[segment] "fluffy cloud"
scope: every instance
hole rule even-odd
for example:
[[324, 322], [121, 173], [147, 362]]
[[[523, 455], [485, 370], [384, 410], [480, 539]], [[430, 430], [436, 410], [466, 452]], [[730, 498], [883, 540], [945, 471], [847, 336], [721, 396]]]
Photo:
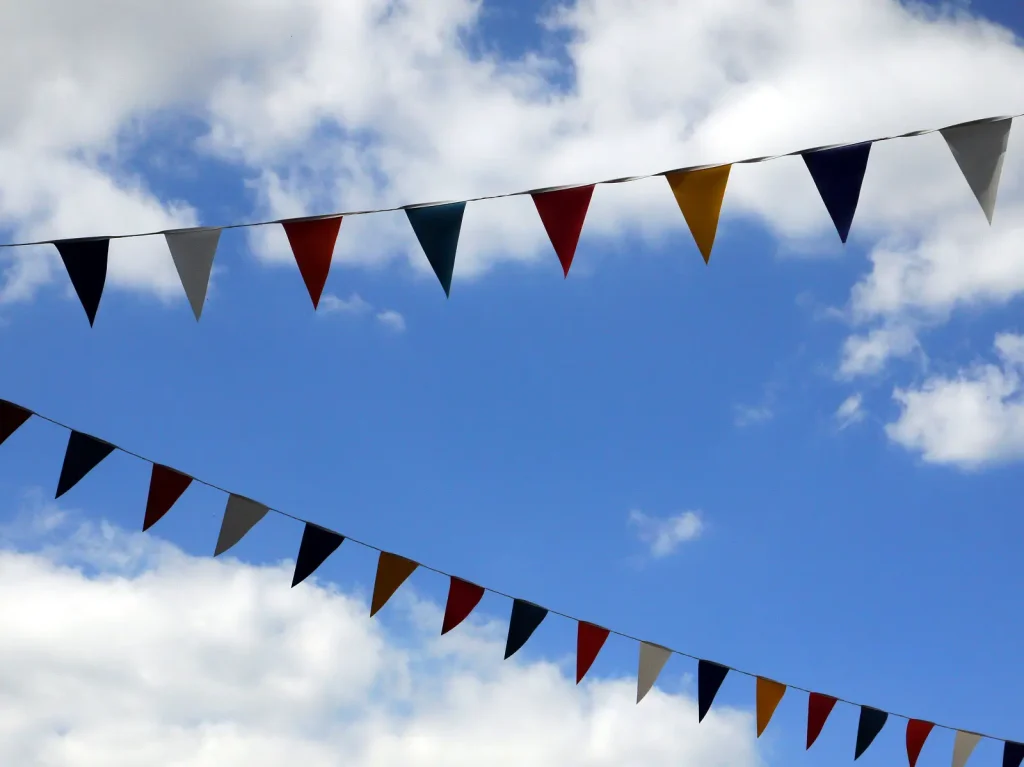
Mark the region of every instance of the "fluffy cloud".
[[885, 428], [891, 440], [923, 456], [924, 461], [968, 468], [1024, 457], [1024, 336], [1012, 334], [996, 335], [994, 346], [1000, 364], [977, 364], [961, 371], [954, 377], [936, 376], [928, 379], [918, 388], [896, 389], [894, 397], [900, 408], [899, 418]]
[[635, 531], [639, 540], [647, 546], [650, 556], [657, 559], [671, 555], [685, 542], [696, 540], [704, 532], [704, 523], [699, 511], [685, 511], [665, 517], [656, 517], [634, 509], [629, 512], [628, 522]]
[[340, 753], [350, 765], [576, 765], [632, 763], [640, 753], [646, 765], [759, 765], [750, 713], [719, 706], [698, 726], [694, 700], [657, 691], [635, 706], [635, 679], [603, 679], [577, 687], [560, 666], [549, 662], [502, 662], [501, 627], [481, 619], [439, 639], [439, 608], [404, 589], [388, 607], [387, 626], [370, 618], [363, 599], [311, 582], [291, 590], [289, 564], [264, 566], [190, 557], [168, 543], [103, 524], [81, 524], [51, 506], [41, 509], [17, 535], [6, 529], [0, 556], [0, 608], [5, 616], [0, 649], [6, 660], [0, 669], [0, 760], [5, 764], [43, 764], [81, 767], [149, 764], [206, 765], [337, 765]]

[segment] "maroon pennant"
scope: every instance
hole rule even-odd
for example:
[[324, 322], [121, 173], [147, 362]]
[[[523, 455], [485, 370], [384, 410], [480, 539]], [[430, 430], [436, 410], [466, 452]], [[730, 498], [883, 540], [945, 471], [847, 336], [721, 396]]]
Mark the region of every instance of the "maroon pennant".
[[192, 478], [166, 466], [154, 464], [153, 467], [143, 526], [143, 531], [147, 530], [164, 516], [177, 501], [192, 482]]
[[28, 420], [32, 415], [31, 411], [9, 402], [5, 400], [0, 400], [0, 445]]
[[571, 266], [594, 189], [594, 184], [584, 186], [546, 192], [538, 192], [531, 195], [550, 240], [562, 265], [566, 277]]

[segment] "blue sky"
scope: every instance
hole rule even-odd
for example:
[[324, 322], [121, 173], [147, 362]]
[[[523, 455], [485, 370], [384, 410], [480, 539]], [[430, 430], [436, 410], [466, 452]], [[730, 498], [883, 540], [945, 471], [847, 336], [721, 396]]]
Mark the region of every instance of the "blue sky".
[[[819, 202], [808, 227], [729, 206], [709, 266], [703, 264], [680, 220], [649, 228], [627, 222], [611, 234], [594, 222], [621, 199], [615, 186], [599, 188], [571, 273], [563, 281], [555, 255], [533, 230], [529, 258], [480, 257], [481, 268], [458, 275], [447, 302], [432, 275], [409, 265], [416, 251], [391, 237], [377, 253], [365, 227], [352, 235], [367, 262], [350, 255], [336, 261], [325, 290], [339, 300], [314, 315], [295, 265], [252, 252], [273, 249], [237, 230], [223, 233], [209, 300], [199, 324], [171, 288], [113, 280], [91, 330], [58, 270], [26, 299], [0, 304], [1, 396], [232, 490], [463, 577], [651, 641], [822, 692], [970, 730], [1024, 739], [1016, 714], [1024, 674], [1017, 663], [1020, 515], [1020, 454], [1012, 447], [975, 461], [933, 460], [885, 431], [901, 414], [892, 392], [968, 376], [978, 360], [993, 364], [993, 336], [1019, 332], [1019, 294], [895, 310], [864, 330], [842, 312], [880, 263], [879, 249], [900, 226], [875, 215], [841, 252]], [[294, 145], [233, 157], [200, 148], [211, 124], [170, 100], [164, 114], [114, 131], [112, 159], [88, 161], [120, 183], [138, 178], [161, 215], [184, 199], [202, 224], [260, 217], [273, 205], [262, 167], [299, 179]], [[12, 520], [33, 488], [54, 489], [66, 438], [61, 429], [34, 420], [0, 449], [4, 518]], [[769, 763], [829, 764], [852, 757], [857, 712], [837, 708], [814, 750], [802, 757], [807, 697], [791, 691], [769, 729], [761, 756]], [[60, 503], [132, 531], [141, 525], [149, 467], [115, 454]], [[546, 7], [486, 3], [470, 45], [509, 61], [535, 50], [572, 62], [562, 33], [545, 33], [533, 17]], [[211, 553], [225, 498], [195, 487], [151, 533], [199, 556]], [[838, 373], [849, 338], [882, 327], [913, 327], [916, 348], [857, 378]], [[654, 558], [628, 518], [633, 509], [657, 519], [695, 510], [704, 522], [700, 536]], [[231, 553], [252, 564], [294, 558], [302, 530], [298, 523], [270, 516]], [[317, 574], [345, 591], [370, 589], [374, 555], [347, 543]], [[571, 659], [575, 626], [551, 615], [522, 653], [524, 659]], [[903, 720], [892, 719], [861, 762], [882, 765], [905, 760]], [[613, 639], [593, 669], [598, 677], [635, 674], [636, 644]], [[72, 225], [61, 214], [20, 216], [6, 203], [4, 239]], [[909, 102], [895, 121], [906, 130], [941, 124], [939, 105]], [[970, 237], [1019, 236], [1020, 184], [997, 214], [1003, 235], [972, 228]], [[969, 10], [1024, 33], [1021, 11], [1007, 2], [976, 2]], [[1020, 110], [1019, 92], [994, 86], [971, 116]], [[676, 657], [660, 682], [670, 692], [692, 692], [695, 663]], [[753, 704], [753, 680], [732, 674], [717, 701], [747, 708]], [[936, 732], [925, 749], [921, 764], [947, 763], [953, 736]], [[884, 185], [871, 172], [897, 156], [878, 151], [863, 192], [885, 208]], [[418, 593], [443, 601], [445, 579], [421, 571], [411, 580]], [[367, 194], [369, 204], [416, 195], [388, 180]], [[315, 156], [360, 141], [337, 135], [308, 139]], [[859, 420], [841, 429], [836, 410], [847, 397], [860, 396]], [[472, 194], [505, 178], [466, 180], [461, 174], [445, 183]], [[671, 206], [668, 185], [657, 178], [630, 211], [659, 194]], [[983, 742], [971, 763], [995, 764], [1000, 748]], [[467, 208], [466, 216], [500, 217], [504, 202]], [[508, 601], [489, 595], [480, 609], [504, 619]], [[984, 224], [964, 183], [956, 204]], [[543, 176], [540, 156], [522, 158], [524, 177]], [[599, 177], [607, 166], [597, 161], [564, 182]], [[893, 123], [879, 117], [855, 136], [878, 135]], [[553, 91], [574, 80], [567, 67], [549, 75]], [[401, 214], [380, 214], [389, 232], [406, 227]], [[1020, 151], [1007, 158], [1007, 175], [1023, 167]], [[384, 310], [401, 314], [401, 328], [379, 320]], [[150, 228], [143, 212], [120, 228]], [[370, 144], [384, 158], [388, 144], [371, 132]], [[360, 223], [344, 220], [338, 248]], [[803, 189], [789, 201], [797, 208], [814, 199]], [[330, 202], [316, 195], [305, 201], [321, 213]], [[357, 312], [340, 306], [354, 295], [366, 305]], [[822, 144], [844, 129], [822, 126]]]

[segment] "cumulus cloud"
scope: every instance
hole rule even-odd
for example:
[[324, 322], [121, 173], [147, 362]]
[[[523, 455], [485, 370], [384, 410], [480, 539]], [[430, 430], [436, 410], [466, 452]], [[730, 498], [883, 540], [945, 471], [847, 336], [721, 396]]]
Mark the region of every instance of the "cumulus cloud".
[[388, 309], [377, 313], [376, 317], [377, 321], [390, 330], [397, 333], [405, 332], [406, 326], [405, 320], [403, 315], [397, 311]]
[[683, 543], [693, 541], [700, 537], [704, 530], [704, 524], [701, 514], [696, 511], [685, 511], [665, 517], [656, 517], [635, 509], [630, 511], [628, 518], [629, 525], [634, 529], [639, 540], [645, 544], [651, 557], [660, 559], [675, 553]]
[[440, 607], [417, 598], [409, 585], [388, 605], [386, 623], [370, 619], [363, 599], [313, 581], [291, 590], [289, 564], [262, 566], [188, 556], [171, 544], [105, 524], [76, 522], [49, 505], [15, 535], [7, 528], [0, 553], [0, 606], [5, 616], [0, 649], [6, 660], [0, 667], [0, 762], [82, 767], [144, 764], [211, 765], [337, 765], [340, 753], [348, 765], [371, 767], [399, 764], [422, 767], [458, 764], [542, 765], [625, 764], [642, 754], [645, 765], [759, 766], [750, 713], [718, 705], [699, 726], [693, 698], [656, 691], [637, 707], [634, 679], [596, 679], [577, 688], [567, 671], [553, 662], [503, 662], [500, 630], [485, 619], [472, 620], [447, 637], [436, 636]]
[[960, 371], [953, 377], [933, 376], [916, 388], [897, 388], [893, 396], [900, 409], [899, 417], [886, 427], [887, 434], [894, 442], [920, 454], [925, 461], [970, 469], [993, 463], [1024, 457], [1024, 336], [1005, 333], [996, 336], [994, 346], [999, 363], [978, 363]]
[[906, 324], [892, 327], [879, 327], [861, 335], [851, 335], [844, 341], [839, 372], [839, 376], [846, 379], [879, 373], [890, 359], [906, 357], [920, 347], [915, 331]]
[[365, 314], [373, 309], [372, 305], [356, 293], [352, 293], [348, 298], [344, 299], [329, 293], [322, 296], [319, 303], [319, 310], [326, 314], [339, 313], [357, 315]]

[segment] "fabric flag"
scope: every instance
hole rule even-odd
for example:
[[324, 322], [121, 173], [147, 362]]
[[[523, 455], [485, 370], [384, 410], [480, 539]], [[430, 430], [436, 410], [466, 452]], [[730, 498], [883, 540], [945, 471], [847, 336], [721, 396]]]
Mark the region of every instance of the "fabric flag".
[[564, 276], [567, 277], [579, 240], [594, 189], [594, 184], [585, 186], [531, 194], [541, 220], [563, 269]]
[[327, 558], [337, 550], [344, 541], [344, 537], [337, 533], [306, 521], [294, 570], [292, 587], [296, 586], [315, 572], [318, 567], [322, 565]]
[[87, 315], [91, 327], [94, 323], [95, 318], [105, 285], [108, 261], [109, 238], [57, 240], [54, 244], [64, 264], [75, 291]]
[[213, 264], [221, 233], [221, 228], [195, 228], [165, 232], [164, 236], [185, 293], [197, 322], [200, 318], [207, 294]]
[[374, 616], [387, 602], [418, 567], [417, 563], [404, 557], [387, 552], [380, 552], [371, 601], [370, 616]]
[[964, 767], [975, 748], [983, 737], [979, 734], [962, 731], [957, 731], [954, 742], [952, 762], [952, 767]]
[[786, 690], [786, 686], [773, 680], [762, 677], [757, 677], [756, 684], [756, 733], [759, 738], [767, 726], [784, 695]]
[[696, 244], [706, 263], [709, 263], [712, 249], [715, 239], [725, 192], [731, 169], [731, 164], [692, 171], [674, 171], [664, 175], [667, 180]]
[[147, 530], [164, 516], [177, 501], [192, 482], [192, 477], [188, 476], [168, 467], [153, 463], [150, 486], [143, 525], [143, 532]]
[[443, 635], [456, 627], [467, 618], [480, 602], [484, 594], [484, 588], [451, 575], [449, 592], [446, 604], [441, 633]]
[[672, 654], [672, 650], [647, 642], [641, 642], [639, 650], [637, 697], [638, 705], [653, 687], [658, 677]]
[[698, 660], [698, 698], [699, 720], [701, 722], [710, 709], [714, 699], [728, 673], [729, 668], [720, 664], [704, 660]]
[[411, 208], [406, 209], [407, 216], [415, 234], [435, 274], [438, 278], [447, 296], [450, 295], [450, 291], [458, 242], [466, 204], [464, 201], [444, 204]]
[[4, 400], [0, 400], [0, 445], [28, 420], [32, 415], [31, 411]]
[[871, 744], [882, 729], [887, 720], [888, 713], [868, 706], [861, 706], [861, 709], [857, 733], [854, 760], [858, 759]]
[[1001, 121], [967, 124], [944, 129], [941, 133], [988, 220], [991, 225], [1012, 119], [1006, 119]]
[[1002, 767], [1019, 767], [1024, 759], [1024, 744], [1010, 741], [1005, 741], [1002, 762]]
[[504, 657], [506, 660], [523, 647], [547, 615], [548, 610], [535, 604], [519, 599], [514, 599], [512, 607]]
[[578, 684], [589, 670], [610, 634], [610, 630], [582, 621], [578, 621], [576, 683]]
[[808, 695], [808, 718], [806, 748], [810, 748], [819, 736], [827, 719], [837, 703], [837, 698], [813, 692]]
[[843, 243], [846, 243], [858, 203], [872, 142], [865, 143], [833, 148], [807, 151], [801, 155]]
[[338, 235], [343, 216], [331, 216], [322, 218], [294, 219], [282, 222], [282, 224], [304, 283], [316, 310], [328, 276]]
[[246, 497], [230, 494], [226, 506], [221, 528], [216, 545], [214, 556], [222, 554], [238, 543], [269, 511], [268, 507]]
[[907, 724], [906, 735], [906, 743], [909, 765], [911, 767], [915, 767], [921, 751], [928, 736], [934, 728], [934, 724], [923, 720], [910, 719]]
[[70, 435], [58, 482], [55, 498], [59, 498], [72, 488], [103, 460], [113, 452], [114, 446], [88, 435], [73, 430]]

